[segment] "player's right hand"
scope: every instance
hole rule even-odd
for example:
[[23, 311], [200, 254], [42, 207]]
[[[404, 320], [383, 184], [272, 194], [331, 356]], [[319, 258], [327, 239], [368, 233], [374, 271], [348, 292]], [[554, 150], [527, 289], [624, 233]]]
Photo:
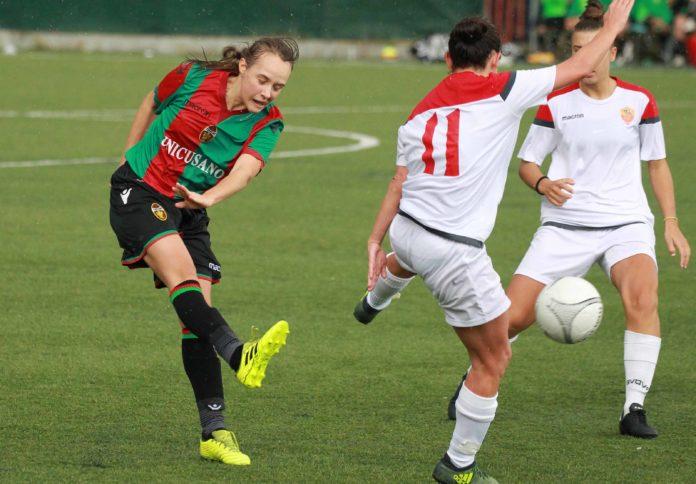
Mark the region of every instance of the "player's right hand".
[[555, 180], [544, 179], [540, 185], [539, 190], [547, 199], [552, 204], [559, 207], [563, 205], [568, 199], [572, 198], [574, 180], [569, 178], [564, 178]]
[[368, 266], [367, 289], [369, 292], [373, 289], [380, 276], [386, 277], [386, 261], [387, 263], [386, 255], [379, 242], [370, 240], [367, 247], [368, 251]]
[[612, 30], [617, 35], [622, 32], [626, 27], [631, 10], [634, 4], [634, 0], [613, 0], [604, 16], [603, 23], [604, 21], [604, 26]]

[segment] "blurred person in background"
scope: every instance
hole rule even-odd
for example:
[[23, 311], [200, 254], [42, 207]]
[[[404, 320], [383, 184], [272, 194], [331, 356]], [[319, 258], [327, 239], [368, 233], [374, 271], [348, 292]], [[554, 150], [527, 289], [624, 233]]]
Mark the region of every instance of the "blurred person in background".
[[675, 0], [672, 5], [672, 9], [674, 16], [672, 28], [672, 35], [666, 47], [665, 57], [672, 60], [673, 64], [678, 67], [685, 65], [688, 57], [691, 64], [696, 66], [696, 0]]
[[546, 52], [552, 52], [556, 59], [561, 58], [563, 46], [566, 44], [567, 38], [564, 22], [568, 11], [568, 0], [541, 0], [541, 23], [538, 25], [537, 32], [540, 38], [540, 48]]

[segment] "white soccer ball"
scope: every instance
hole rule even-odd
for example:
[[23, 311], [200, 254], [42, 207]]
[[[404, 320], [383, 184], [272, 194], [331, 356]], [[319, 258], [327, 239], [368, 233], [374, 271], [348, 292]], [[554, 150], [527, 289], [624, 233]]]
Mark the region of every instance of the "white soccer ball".
[[583, 341], [591, 336], [600, 325], [603, 313], [603, 306], [600, 295], [594, 286], [584, 279], [576, 277], [564, 277], [545, 287], [540, 294], [535, 305], [537, 323], [544, 333], [553, 340], [562, 343], [571, 344]]

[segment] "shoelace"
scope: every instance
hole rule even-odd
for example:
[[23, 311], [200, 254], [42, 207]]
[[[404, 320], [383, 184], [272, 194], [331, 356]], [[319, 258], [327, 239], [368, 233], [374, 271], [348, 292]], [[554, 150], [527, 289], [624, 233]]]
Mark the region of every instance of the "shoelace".
[[234, 451], [240, 451], [239, 445], [236, 439], [236, 436], [230, 432], [218, 440], [217, 438], [215, 442], [228, 448]]

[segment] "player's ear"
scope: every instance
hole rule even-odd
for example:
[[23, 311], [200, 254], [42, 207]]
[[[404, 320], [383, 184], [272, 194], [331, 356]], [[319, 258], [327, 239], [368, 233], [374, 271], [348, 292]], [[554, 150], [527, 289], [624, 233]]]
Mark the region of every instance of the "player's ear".
[[610, 50], [610, 62], [614, 62], [616, 58], [617, 54], [617, 48], [616, 46], [612, 46]]
[[495, 72], [497, 72], [497, 69], [502, 55], [501, 52], [496, 52], [498, 51], [493, 50], [489, 56], [488, 60], [487, 65], [490, 71]]
[[245, 58], [241, 58], [238, 62], [239, 73], [241, 74], [245, 72], [248, 66], [248, 65]]
[[453, 65], [451, 56], [448, 50], [444, 55], [444, 59], [448, 69], [450, 72], [453, 71]]

